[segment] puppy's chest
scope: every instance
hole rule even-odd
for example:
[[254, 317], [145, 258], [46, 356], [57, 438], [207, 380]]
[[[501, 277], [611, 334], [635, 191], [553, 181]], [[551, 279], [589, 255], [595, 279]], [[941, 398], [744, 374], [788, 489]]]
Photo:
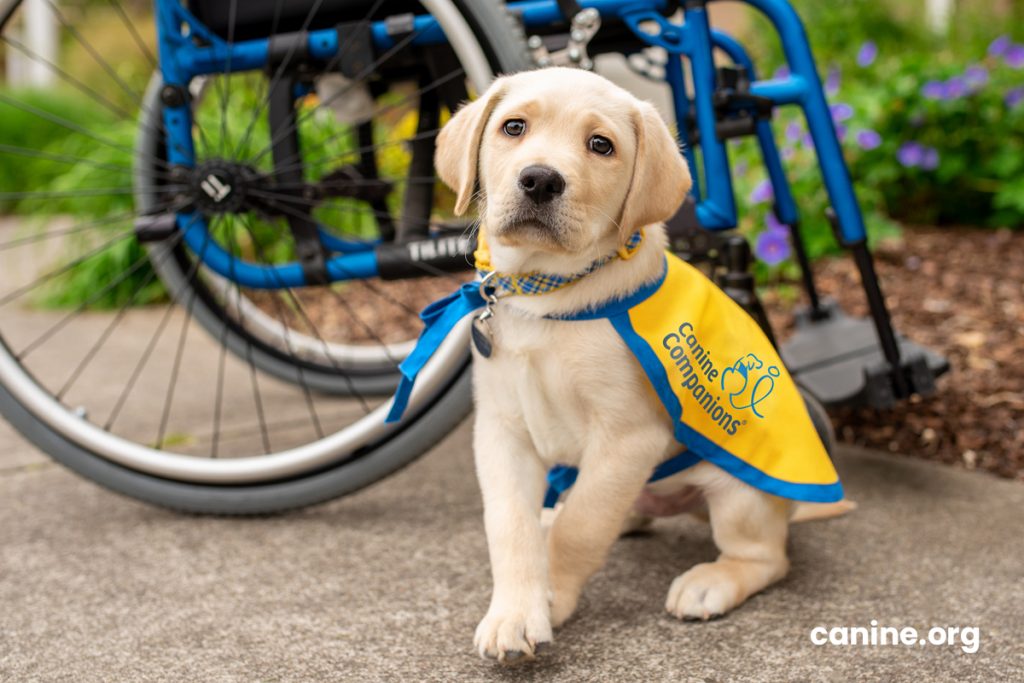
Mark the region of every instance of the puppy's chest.
[[505, 414], [519, 416], [540, 456], [549, 463], [575, 464], [590, 440], [609, 430], [617, 429], [615, 423], [624, 418], [624, 406], [630, 406], [642, 420], [645, 402], [637, 363], [607, 320], [559, 322], [510, 315], [498, 315], [495, 328], [495, 354], [489, 359], [476, 361], [478, 380], [487, 383], [486, 389], [478, 392], [478, 398], [497, 401]]

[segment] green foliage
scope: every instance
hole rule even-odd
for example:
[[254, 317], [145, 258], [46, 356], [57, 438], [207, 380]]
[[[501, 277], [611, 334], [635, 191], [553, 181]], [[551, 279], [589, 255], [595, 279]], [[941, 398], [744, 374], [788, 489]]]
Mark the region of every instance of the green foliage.
[[[1006, 95], [1024, 84], [1024, 69], [1014, 68], [1000, 55], [988, 54], [990, 43], [1005, 30], [1009, 40], [1024, 40], [1024, 26], [1002, 21], [989, 3], [961, 3], [949, 38], [934, 37], [924, 26], [921, 3], [897, 4], [878, 0], [792, 0], [805, 22], [823, 81], [831, 82], [830, 103], [848, 105], [837, 124], [871, 241], [899, 233], [897, 222], [1021, 228], [1024, 224], [1024, 104], [1012, 106]], [[801, 115], [792, 108], [778, 109], [773, 125], [802, 218], [803, 232], [811, 258], [837, 249], [823, 212], [828, 203]], [[746, 139], [731, 146], [743, 230], [758, 239], [768, 232], [770, 202], [753, 202], [750, 195], [766, 178], [755, 143]], [[765, 77], [784, 64], [781, 46], [764, 18], [755, 18], [744, 38]], [[759, 263], [760, 276], [786, 279], [797, 273], [789, 259], [773, 269]], [[934, 154], [929, 163], [905, 165], [906, 146]], [[877, 47], [877, 57], [865, 59], [861, 52], [866, 43]]]
[[[1007, 92], [1024, 82], [1024, 74], [992, 58], [978, 60], [973, 66], [977, 74], [985, 73], [987, 80], [962, 96], [930, 99], [924, 95], [927, 84], [950, 83], [952, 79], [963, 79], [964, 66], [935, 66], [919, 55], [880, 65], [881, 73], [872, 76], [873, 84], [858, 85], [858, 89], [886, 86], [885, 103], [874, 102], [857, 92], [864, 101], [864, 124], [880, 132], [884, 141], [879, 148], [863, 154], [852, 169], [864, 183], [879, 189], [889, 215], [912, 223], [942, 223], [1021, 228], [1024, 222], [1024, 106], [1011, 107], [1004, 101]], [[910, 141], [936, 150], [940, 161], [934, 170], [904, 167], [898, 160], [900, 149]]]
[[[58, 88], [51, 90], [29, 90], [7, 91], [0, 89], [0, 161], [0, 187], [3, 193], [34, 192], [48, 185], [67, 169], [67, 165], [33, 156], [34, 152], [62, 155], [72, 153], [65, 149], [72, 137], [84, 137], [51, 120], [55, 116], [89, 129], [102, 130], [112, 120], [107, 111], [74, 92]], [[18, 200], [0, 200], [0, 213], [35, 212], [36, 207], [24, 202], [20, 207]]]
[[[118, 308], [125, 304], [139, 306], [166, 300], [165, 290], [153, 271], [142, 247], [133, 237], [115, 240], [116, 234], [105, 239], [114, 242], [98, 254], [49, 282], [37, 296], [34, 303], [45, 308], [72, 308], [111, 309]], [[80, 248], [69, 245], [69, 254], [84, 254], [88, 252], [90, 243], [83, 240], [73, 240]], [[130, 223], [121, 229], [130, 229]]]

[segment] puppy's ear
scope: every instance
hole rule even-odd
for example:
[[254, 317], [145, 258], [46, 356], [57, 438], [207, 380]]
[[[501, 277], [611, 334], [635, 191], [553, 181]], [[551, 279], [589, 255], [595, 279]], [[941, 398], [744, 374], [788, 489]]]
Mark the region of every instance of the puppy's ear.
[[480, 98], [461, 107], [437, 136], [435, 167], [442, 181], [456, 192], [455, 215], [463, 215], [470, 204], [477, 176], [479, 151], [482, 138], [491, 113], [505, 92], [507, 85], [505, 79], [497, 79]]
[[683, 201], [692, 184], [692, 180], [687, 163], [679, 150], [679, 146], [654, 106], [646, 102], [640, 102], [633, 116], [637, 142], [637, 148], [631, 184], [623, 205], [620, 223], [622, 241], [640, 227], [667, 220], [674, 214]]

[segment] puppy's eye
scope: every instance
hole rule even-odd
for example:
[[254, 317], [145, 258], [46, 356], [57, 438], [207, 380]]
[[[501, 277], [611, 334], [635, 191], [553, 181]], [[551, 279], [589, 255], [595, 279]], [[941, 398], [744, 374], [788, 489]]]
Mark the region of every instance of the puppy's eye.
[[510, 119], [503, 124], [503, 130], [505, 134], [515, 138], [524, 134], [526, 127], [525, 121], [518, 119]]
[[590, 150], [598, 154], [606, 156], [611, 155], [614, 149], [610, 140], [602, 136], [595, 135], [590, 138], [588, 142], [588, 146]]

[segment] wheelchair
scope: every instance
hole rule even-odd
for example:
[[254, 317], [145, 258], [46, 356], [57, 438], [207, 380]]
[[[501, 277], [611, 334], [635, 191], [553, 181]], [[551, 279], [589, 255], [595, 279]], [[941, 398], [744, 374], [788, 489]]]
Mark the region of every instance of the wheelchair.
[[[675, 128], [695, 179], [694, 191], [668, 226], [674, 251], [705, 265], [712, 277], [772, 334], [755, 293], [749, 246], [734, 230], [738, 219], [726, 142], [736, 137], [755, 137], [774, 190], [776, 219], [788, 226], [809, 304], [799, 316], [797, 333], [779, 350], [805, 392], [822, 435], [830, 440], [826, 405], [890, 406], [915, 394], [930, 394], [947, 361], [894, 332], [867, 244], [865, 228], [802, 22], [787, 0], [744, 0], [770, 20], [781, 39], [790, 75], [762, 80], [740, 42], [710, 25], [706, 0], [155, 0], [150, 11], [136, 4], [0, 0], [0, 59], [31, 64], [54, 92], [69, 92], [81, 106], [58, 106], [34, 89], [0, 88], [0, 110], [44, 127], [48, 135], [0, 138], [0, 163], [31, 166], [34, 174], [0, 189], [0, 410], [23, 435], [63, 465], [109, 488], [157, 505], [202, 513], [249, 514], [291, 509], [343, 496], [390, 475], [438, 444], [470, 412], [468, 327], [451, 336], [424, 370], [401, 423], [384, 423], [401, 360], [414, 345], [419, 307], [473, 275], [474, 224], [454, 217], [452, 196], [433, 176], [435, 134], [459, 103], [480, 93], [496, 74], [554, 64], [590, 69], [600, 55], [667, 55], [655, 75], [671, 92]], [[802, 108], [819, 159], [836, 237], [857, 263], [871, 316], [851, 318], [818, 293], [803, 245], [799, 216], [772, 133], [772, 111], [785, 105]], [[22, 304], [99, 262], [108, 270], [69, 310], [26, 314]], [[30, 39], [41, 12], [57, 35], [41, 42]], [[159, 281], [170, 300], [140, 308]], [[100, 316], [91, 309], [115, 293], [115, 310]]]

